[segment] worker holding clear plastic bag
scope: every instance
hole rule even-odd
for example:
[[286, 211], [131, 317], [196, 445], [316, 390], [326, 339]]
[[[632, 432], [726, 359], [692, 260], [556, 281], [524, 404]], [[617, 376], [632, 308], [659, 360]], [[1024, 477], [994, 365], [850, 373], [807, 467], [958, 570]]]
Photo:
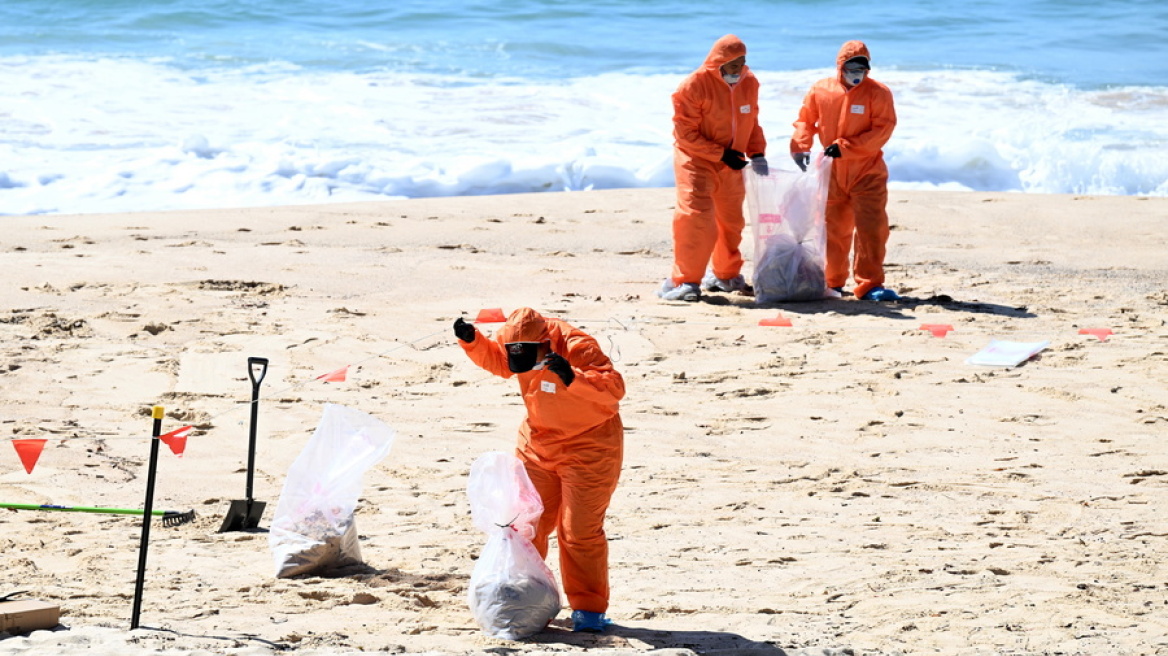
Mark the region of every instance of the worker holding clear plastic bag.
[[674, 259], [671, 275], [664, 280], [656, 295], [665, 300], [694, 302], [700, 300], [702, 291], [744, 292], [749, 289], [741, 272], [744, 261], [739, 247], [746, 224], [742, 209], [745, 193], [742, 170], [749, 165], [758, 175], [766, 175], [769, 169], [765, 156], [766, 140], [759, 122], [759, 82], [746, 64], [746, 46], [736, 35], [724, 35], [715, 42], [701, 67], [684, 79], [672, 96], [674, 132], [674, 168], [677, 197], [672, 226]]
[[810, 158], [810, 151], [816, 137], [824, 147], [824, 155], [834, 158], [826, 210], [827, 247], [826, 252], [826, 285], [841, 293], [851, 271], [855, 286], [852, 291], [858, 299], [892, 302], [900, 298], [895, 291], [884, 287], [884, 261], [890, 229], [886, 208], [888, 172], [882, 149], [890, 138], [897, 123], [892, 94], [887, 86], [869, 77], [871, 56], [864, 42], [852, 40], [843, 44], [836, 58], [837, 75], [817, 81], [806, 95], [794, 126], [790, 149], [795, 163], [805, 170]]
[[840, 296], [825, 286], [824, 268], [826, 235], [824, 218], [833, 157], [818, 154], [804, 173], [782, 170], [773, 171], [767, 176], [746, 175], [747, 201], [754, 239], [753, 284], [756, 303], [765, 304], [798, 301], [816, 301]]
[[618, 406], [625, 393], [624, 380], [592, 336], [560, 319], [546, 318], [529, 307], [514, 310], [492, 340], [482, 335], [475, 326], [459, 318], [453, 328], [460, 345], [475, 364], [503, 378], [517, 377], [527, 414], [520, 426], [516, 452], [545, 506], [532, 541], [542, 559], [547, 557], [549, 535], [556, 532], [563, 589], [571, 607], [574, 631], [601, 632], [609, 623], [606, 614], [609, 602], [608, 545], [603, 522], [619, 478], [623, 456], [623, 427]]

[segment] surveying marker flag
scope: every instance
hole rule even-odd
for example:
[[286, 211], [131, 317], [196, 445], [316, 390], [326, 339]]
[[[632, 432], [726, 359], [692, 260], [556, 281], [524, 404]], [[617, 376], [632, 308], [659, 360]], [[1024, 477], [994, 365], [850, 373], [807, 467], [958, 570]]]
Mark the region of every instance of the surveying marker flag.
[[781, 327], [792, 327], [792, 323], [790, 319], [782, 316], [781, 313], [779, 315], [773, 318], [769, 318], [761, 319], [758, 323], [759, 326]]
[[1114, 333], [1109, 328], [1083, 328], [1079, 330], [1079, 335], [1093, 335], [1100, 341], [1106, 341], [1108, 337]]
[[189, 433], [193, 428], [193, 426], [185, 426], [181, 428], [159, 436], [158, 439], [168, 446], [175, 455], [181, 458], [185, 450], [186, 442]]
[[953, 326], [948, 324], [922, 324], [919, 329], [922, 330], [931, 332], [935, 337], [944, 338], [947, 333], [954, 330]]
[[347, 373], [348, 365], [341, 368], [317, 377], [316, 380], [322, 380], [325, 382], [345, 382]]
[[27, 473], [31, 474], [42, 452], [47, 441], [46, 439], [13, 439], [12, 443]]

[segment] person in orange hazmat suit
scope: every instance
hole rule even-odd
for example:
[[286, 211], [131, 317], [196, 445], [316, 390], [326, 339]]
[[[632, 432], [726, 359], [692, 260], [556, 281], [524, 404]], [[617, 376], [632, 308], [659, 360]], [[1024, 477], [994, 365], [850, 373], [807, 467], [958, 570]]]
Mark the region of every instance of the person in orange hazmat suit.
[[609, 622], [605, 615], [609, 602], [608, 545], [604, 527], [605, 515], [619, 478], [623, 456], [623, 426], [618, 406], [625, 393], [624, 380], [592, 336], [560, 319], [546, 318], [529, 307], [513, 311], [492, 341], [460, 317], [453, 327], [461, 347], [475, 364], [505, 379], [516, 375], [527, 414], [519, 429], [517, 452], [545, 507], [533, 542], [542, 557], [547, 557], [549, 534], [557, 533], [563, 587], [571, 607], [574, 631], [602, 632]]
[[833, 157], [826, 212], [826, 285], [841, 293], [849, 275], [849, 253], [855, 248], [851, 269], [855, 284], [853, 295], [864, 300], [893, 301], [900, 298], [893, 290], [885, 288], [883, 263], [890, 229], [886, 210], [888, 170], [882, 152], [897, 123], [892, 94], [887, 86], [869, 77], [870, 55], [864, 42], [853, 40], [843, 44], [836, 58], [837, 75], [817, 81], [806, 95], [794, 126], [790, 149], [796, 164], [806, 171], [814, 138], [818, 137], [826, 155]]
[[671, 275], [656, 293], [665, 300], [698, 301], [702, 291], [747, 291], [747, 285], [741, 273], [743, 258], [739, 248], [745, 223], [743, 212], [745, 189], [742, 171], [749, 163], [760, 176], [768, 173], [765, 136], [758, 122], [758, 80], [746, 65], [746, 46], [736, 35], [726, 35], [716, 41], [701, 67], [684, 79], [672, 96], [674, 112], [674, 165], [677, 199], [673, 220], [674, 262]]

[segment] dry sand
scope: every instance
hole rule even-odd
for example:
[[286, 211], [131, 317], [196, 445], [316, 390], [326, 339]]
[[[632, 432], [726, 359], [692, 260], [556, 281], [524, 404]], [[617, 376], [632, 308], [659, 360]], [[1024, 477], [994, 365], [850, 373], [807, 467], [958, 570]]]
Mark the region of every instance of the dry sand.
[[[888, 279], [908, 299], [896, 305], [840, 300], [759, 307], [749, 297], [713, 294], [696, 304], [662, 302], [653, 293], [669, 269], [672, 189], [417, 200], [326, 206], [79, 216], [0, 217], [0, 502], [142, 508], [153, 404], [165, 407], [164, 431], [194, 424], [183, 459], [162, 448], [154, 508], [196, 511], [196, 521], [177, 527], [153, 526], [140, 630], [129, 630], [141, 521], [125, 516], [0, 510], [0, 595], [15, 590], [61, 605], [61, 628], [0, 640], [0, 654], [342, 654], [359, 651], [520, 654], [845, 654], [1168, 654], [1168, 199], [925, 192], [892, 193]], [[484, 538], [471, 524], [465, 486], [470, 463], [484, 451], [510, 449], [522, 411], [514, 384], [475, 368], [452, 341], [452, 320], [524, 305], [567, 319], [598, 337], [625, 377], [626, 462], [610, 515], [613, 629], [602, 636], [572, 634], [565, 613], [533, 641], [511, 643], [483, 636], [464, 602], [469, 575]], [[230, 501], [244, 497], [250, 394], [247, 357], [271, 359], [260, 393], [255, 499], [267, 501], [266, 528], [288, 469], [330, 401], [368, 412], [398, 431], [392, 452], [367, 475], [356, 519], [365, 563], [321, 577], [276, 580], [265, 531], [217, 533]], [[993, 339], [1051, 342], [1038, 358], [1015, 368], [978, 367], [964, 362]], [[9, 438], [49, 438], [33, 474], [24, 471]], [[951, 324], [944, 338], [919, 328], [924, 324]], [[1079, 332], [1086, 327], [1114, 331], [1105, 341]], [[344, 383], [316, 379], [344, 367]], [[791, 327], [759, 326], [781, 314]]]

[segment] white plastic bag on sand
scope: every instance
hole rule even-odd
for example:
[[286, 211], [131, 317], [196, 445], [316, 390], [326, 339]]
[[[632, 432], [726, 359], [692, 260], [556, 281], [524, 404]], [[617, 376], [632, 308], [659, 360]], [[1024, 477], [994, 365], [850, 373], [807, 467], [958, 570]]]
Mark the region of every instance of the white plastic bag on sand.
[[832, 158], [818, 153], [805, 173], [786, 171], [772, 168], [769, 175], [761, 177], [748, 168], [745, 174], [747, 204], [754, 240], [754, 271], [753, 286], [757, 303], [818, 300], [828, 296], [824, 274], [826, 240], [825, 213]]
[[1030, 359], [1042, 351], [1049, 345], [1049, 341], [1035, 342], [1013, 342], [993, 339], [987, 346], [974, 355], [966, 359], [966, 364], [992, 366], [1003, 366], [1007, 367], [1016, 366]]
[[270, 527], [269, 542], [274, 558], [277, 577], [285, 578], [334, 568], [347, 564], [361, 562], [354, 512], [362, 487], [363, 474], [389, 452], [395, 432], [382, 422], [362, 412], [339, 405], [327, 404], [317, 428], [290, 468]]
[[468, 594], [468, 603], [477, 622], [487, 635], [510, 640], [523, 639], [544, 629], [561, 609], [559, 590], [553, 575], [531, 541], [543, 509], [543, 505], [520, 460], [513, 455], [499, 452], [488, 452], [479, 457], [472, 465], [468, 483], [468, 492], [474, 525], [488, 535], [488, 539], [473, 569]]

